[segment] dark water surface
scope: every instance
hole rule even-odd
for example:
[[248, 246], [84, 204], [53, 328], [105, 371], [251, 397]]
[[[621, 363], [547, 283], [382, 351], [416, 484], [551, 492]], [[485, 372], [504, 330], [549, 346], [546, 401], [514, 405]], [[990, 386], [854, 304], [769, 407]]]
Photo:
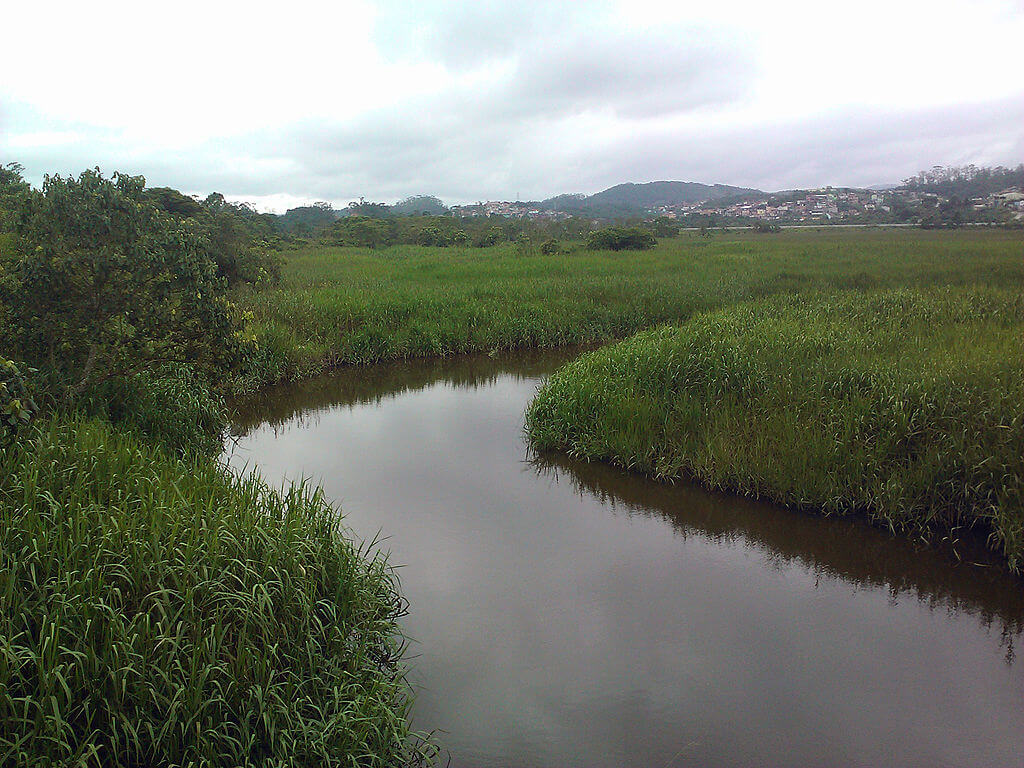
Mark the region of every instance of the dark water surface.
[[343, 506], [348, 525], [364, 540], [383, 534], [413, 610], [404, 622], [411, 637], [416, 728], [437, 731], [455, 766], [1019, 766], [1024, 764], [1024, 662], [1016, 656], [1024, 630], [1024, 583], [997, 569], [968, 564], [980, 556], [963, 543], [955, 551], [921, 548], [853, 521], [824, 519], [686, 487], [665, 487], [610, 469], [554, 457], [530, 460], [522, 434], [523, 412], [539, 381], [570, 354], [565, 352], [357, 369], [267, 393], [238, 405], [231, 466], [257, 468], [271, 482], [310, 476]]

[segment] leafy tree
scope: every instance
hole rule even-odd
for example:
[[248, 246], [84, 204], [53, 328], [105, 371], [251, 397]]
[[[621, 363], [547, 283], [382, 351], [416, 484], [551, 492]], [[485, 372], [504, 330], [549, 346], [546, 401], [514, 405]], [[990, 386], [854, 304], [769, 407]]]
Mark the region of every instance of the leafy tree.
[[277, 282], [280, 278], [281, 258], [270, 252], [269, 243], [278, 239], [271, 217], [265, 217], [245, 204], [229, 203], [221, 193], [211, 193], [202, 203], [173, 189], [164, 187], [146, 189], [145, 196], [157, 207], [180, 220], [189, 219], [194, 221], [204, 236], [207, 248], [217, 267], [217, 274], [231, 286], [244, 282], [256, 284]]
[[45, 370], [57, 392], [71, 400], [89, 386], [133, 374], [166, 362], [182, 362], [209, 373], [224, 370], [238, 359], [234, 321], [201, 227], [189, 219], [180, 221], [157, 207], [145, 193], [145, 178], [118, 174], [106, 180], [97, 169], [82, 173], [78, 178], [46, 177], [41, 191], [34, 191], [23, 200], [16, 229], [19, 249], [0, 263], [5, 278], [0, 282], [0, 304], [5, 305], [14, 347], [25, 362]]
[[408, 197], [391, 207], [390, 213], [397, 216], [414, 215], [442, 215], [448, 212], [448, 208], [437, 197], [426, 195]]
[[328, 202], [318, 202], [310, 206], [304, 206], [290, 209], [284, 214], [273, 218], [276, 228], [285, 234], [303, 237], [310, 237], [321, 233], [326, 230], [338, 219], [340, 214], [332, 208]]
[[339, 220], [333, 225], [329, 238], [335, 244], [375, 248], [391, 244], [393, 240], [393, 234], [388, 222], [383, 220], [364, 216], [350, 216]]
[[27, 425], [36, 413], [38, 409], [26, 385], [21, 371], [13, 361], [0, 357], [0, 443], [8, 439], [21, 427]]
[[269, 251], [268, 240], [271, 236], [269, 225], [264, 224], [257, 213], [246, 206], [226, 202], [221, 194], [213, 194], [203, 202], [199, 218], [210, 254], [217, 266], [217, 272], [231, 287], [242, 282], [255, 284], [274, 283], [280, 281], [281, 259]]
[[473, 244], [478, 247], [488, 247], [496, 245], [504, 239], [505, 235], [501, 227], [497, 226], [491, 226], [490, 228], [482, 232], [473, 240]]
[[587, 239], [588, 248], [596, 250], [641, 250], [653, 247], [656, 243], [655, 236], [637, 227], [610, 227], [592, 232]]
[[0, 164], [0, 234], [15, 224], [15, 216], [20, 209], [25, 198], [31, 191], [31, 187], [22, 177], [23, 167], [17, 163]]
[[647, 223], [647, 226], [655, 237], [673, 237], [679, 234], [680, 228], [679, 224], [674, 220], [665, 216], [660, 216]]
[[197, 200], [171, 188], [164, 187], [146, 189], [146, 197], [158, 207], [173, 215], [185, 217], [194, 217], [200, 215], [204, 209], [203, 205]]
[[360, 216], [374, 218], [387, 218], [391, 216], [390, 206], [384, 203], [367, 202], [362, 198], [357, 202], [350, 202], [348, 208], [348, 215], [353, 216]]

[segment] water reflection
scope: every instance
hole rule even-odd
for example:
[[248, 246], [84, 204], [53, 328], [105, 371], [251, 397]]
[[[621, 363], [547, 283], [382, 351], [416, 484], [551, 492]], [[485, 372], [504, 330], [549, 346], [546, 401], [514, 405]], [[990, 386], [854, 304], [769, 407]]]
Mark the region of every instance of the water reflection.
[[231, 435], [237, 437], [245, 436], [255, 427], [285, 428], [311, 426], [320, 412], [335, 408], [379, 403], [383, 400], [440, 383], [456, 388], [473, 389], [491, 384], [502, 375], [518, 380], [534, 381], [585, 351], [586, 347], [563, 347], [549, 350], [527, 350], [491, 355], [469, 355], [440, 359], [403, 361], [385, 365], [344, 368], [298, 383], [269, 388], [231, 402]]
[[[457, 766], [1006, 765], [1018, 761], [1024, 733], [1024, 677], [1014, 652], [1024, 626], [1021, 582], [998, 568], [957, 563], [952, 550], [920, 547], [853, 520], [819, 518], [685, 486], [662, 486], [606, 467], [576, 463], [559, 456], [530, 457], [522, 436], [522, 414], [540, 379], [573, 351], [353, 369], [237, 403], [231, 467], [256, 466], [269, 479], [312, 477], [343, 507], [349, 526], [366, 540], [382, 531], [412, 608], [405, 625], [415, 642], [416, 726], [440, 730]], [[965, 561], [981, 556], [966, 536], [954, 549]]]
[[626, 515], [655, 516], [669, 523], [677, 536], [699, 535], [718, 542], [739, 539], [763, 552], [766, 564], [778, 567], [796, 561], [813, 571], [817, 576], [842, 579], [858, 586], [887, 589], [893, 606], [906, 596], [927, 605], [930, 609], [974, 615], [983, 626], [998, 628], [1008, 665], [1015, 660], [1014, 640], [1024, 631], [1024, 583], [1009, 573], [984, 543], [982, 534], [965, 530], [939, 542], [919, 542], [890, 535], [859, 520], [815, 516], [740, 497], [708, 492], [685, 484], [671, 486], [653, 483], [638, 475], [600, 464], [582, 462], [558, 453], [531, 454], [530, 464], [540, 477], [567, 478], [581, 495], [588, 495], [613, 510], [622, 510]]

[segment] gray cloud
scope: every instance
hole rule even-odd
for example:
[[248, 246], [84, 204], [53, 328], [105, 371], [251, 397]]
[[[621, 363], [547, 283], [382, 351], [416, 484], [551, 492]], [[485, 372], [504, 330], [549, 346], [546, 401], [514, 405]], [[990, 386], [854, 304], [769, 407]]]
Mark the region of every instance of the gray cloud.
[[[391, 201], [415, 193], [432, 193], [452, 202], [515, 197], [538, 198], [569, 191], [595, 191], [626, 180], [679, 179], [775, 189], [826, 184], [870, 184], [894, 181], [937, 163], [1016, 164], [1024, 160], [1024, 89], [995, 98], [964, 92], [962, 103], [942, 106], [856, 106], [842, 93], [807, 93], [807, 104], [773, 109], [758, 89], [781, 78], [800, 94], [804, 73], [825, 66], [817, 59], [779, 70], [748, 37], [707, 21], [623, 26], [604, 3], [484, 2], [469, 5], [445, 0], [416, 4], [380, 3], [372, 38], [385, 62], [404, 64], [414, 93], [342, 119], [321, 109], [260, 123], [247, 119], [204, 136], [201, 130], [188, 139], [144, 137], [139, 130], [93, 124], [12, 99], [0, 85], [0, 162], [20, 160], [37, 183], [44, 172], [74, 173], [91, 166], [145, 174], [150, 182], [198, 192], [217, 190], [234, 197], [257, 198], [281, 194], [342, 203], [360, 196]], [[375, 76], [375, 66], [339, 72], [296, 72], [323, 81], [322, 102], [347, 101], [354, 81]], [[864, 76], [883, 85], [889, 60], [865, 57]], [[901, 85], [910, 97], [929, 70], [923, 68]], [[189, 110], [187, 91], [169, 109]], [[268, 115], [276, 109], [273, 90], [266, 93]], [[201, 128], [206, 115], [191, 115]]]

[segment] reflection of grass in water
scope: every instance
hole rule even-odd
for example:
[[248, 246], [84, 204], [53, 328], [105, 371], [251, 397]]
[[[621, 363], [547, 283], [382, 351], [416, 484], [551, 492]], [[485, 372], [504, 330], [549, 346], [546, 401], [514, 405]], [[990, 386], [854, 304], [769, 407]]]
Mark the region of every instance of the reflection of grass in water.
[[399, 666], [403, 647], [396, 623], [403, 606], [382, 557], [343, 538], [336, 513], [317, 492], [295, 485], [282, 496], [270, 491], [256, 478], [238, 479], [208, 460], [180, 460], [105, 423], [57, 418], [31, 440], [0, 448], [0, 751], [4, 765], [254, 765], [405, 765], [411, 758], [406, 718], [410, 697]]
[[[1024, 605], [1021, 579], [997, 567], [996, 556], [985, 549], [983, 537], [971, 536], [969, 531], [954, 532], [953, 539], [937, 549], [906, 537], [893, 537], [870, 527], [860, 518], [816, 517], [727, 494], [706, 491], [690, 483], [667, 484], [653, 483], [648, 478], [600, 463], [585, 462], [556, 451], [531, 451], [529, 463], [538, 474], [556, 479], [567, 478], [579, 494], [593, 497], [613, 510], [622, 510], [632, 516], [654, 517], [668, 523], [679, 537], [694, 535], [721, 542], [739, 541], [762, 552], [768, 564], [800, 563], [815, 574], [889, 592], [894, 602], [902, 595], [910, 596], [934, 610], [953, 610], [975, 616], [984, 628], [997, 627], [1008, 663], [1014, 661], [1016, 641], [1024, 631]], [[963, 557], [964, 563], [957, 565], [954, 558]]]
[[679, 328], [660, 328], [584, 356], [550, 377], [527, 413], [527, 429], [536, 447], [563, 449], [583, 459], [608, 461], [665, 481], [687, 476], [707, 485], [830, 513], [863, 512], [888, 528], [920, 534], [979, 523], [1015, 569], [1024, 553], [1024, 306], [1020, 292], [904, 290], [869, 294], [846, 292], [823, 297], [776, 297], [697, 317]]
[[438, 359], [418, 359], [373, 366], [344, 366], [326, 374], [297, 382], [263, 389], [253, 394], [236, 398], [231, 402], [232, 435], [244, 435], [255, 426], [268, 425], [276, 430], [292, 423], [306, 424], [306, 419], [332, 407], [379, 403], [388, 398], [443, 382], [453, 386], [475, 388], [492, 384], [499, 376], [510, 376], [517, 379], [535, 378], [546, 374], [583, 351], [583, 347], [564, 347], [556, 349], [530, 349], [491, 355], [481, 354]]
[[568, 254], [522, 257], [512, 245], [481, 249], [398, 247], [375, 251], [354, 248], [312, 247], [287, 253], [282, 287], [239, 295], [241, 306], [252, 313], [251, 329], [263, 346], [256, 376], [272, 381], [306, 377], [329, 366], [485, 351], [590, 343], [624, 336], [659, 323], [683, 321], [698, 312], [775, 293], [904, 286], [1024, 283], [1019, 234], [996, 231], [929, 232], [917, 230], [826, 230], [822, 232], [793, 230], [769, 237], [748, 233], [717, 235], [710, 240], [686, 235], [663, 241], [650, 251], [622, 253], [576, 251]]

